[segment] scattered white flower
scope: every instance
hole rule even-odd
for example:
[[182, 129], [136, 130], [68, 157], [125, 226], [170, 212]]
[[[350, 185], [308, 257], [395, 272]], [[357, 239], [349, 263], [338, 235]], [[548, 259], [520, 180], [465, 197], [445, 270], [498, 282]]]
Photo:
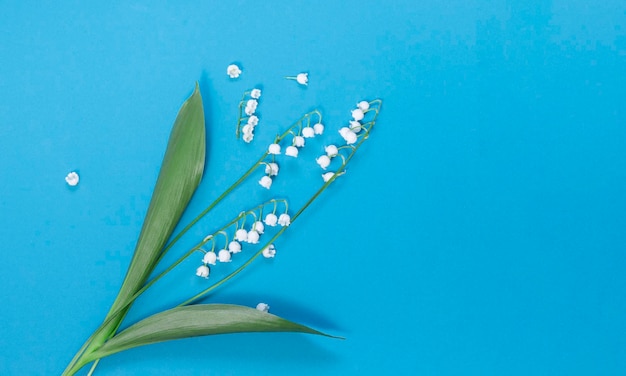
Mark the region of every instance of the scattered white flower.
[[274, 143], [270, 145], [268, 149], [268, 153], [271, 154], [277, 155], [280, 154], [281, 150], [281, 148], [279, 144]]
[[256, 309], [263, 312], [269, 312], [270, 306], [268, 304], [264, 303], [259, 303], [258, 305], [257, 303]]
[[251, 98], [258, 99], [260, 98], [261, 94], [261, 90], [256, 88], [252, 90], [250, 94]]
[[210, 272], [209, 266], [203, 265], [199, 267], [198, 267], [196, 271], [196, 275], [203, 278], [207, 278], [208, 279]]
[[268, 175], [264, 176], [259, 180], [259, 184], [263, 187], [269, 190], [272, 184], [272, 180]]
[[271, 213], [270, 213], [268, 214], [267, 214], [264, 220], [265, 224], [272, 227], [277, 225], [278, 218], [275, 214]]
[[357, 106], [360, 110], [364, 111], [368, 110], [370, 106], [369, 102], [365, 101], [362, 101], [358, 103]]
[[321, 168], [325, 170], [330, 164], [330, 158], [326, 155], [322, 155], [316, 159], [316, 161]]
[[357, 135], [353, 131], [346, 127], [344, 127], [339, 130], [340, 135], [341, 135], [344, 139], [348, 145], [353, 144], [355, 143], [357, 139]]
[[230, 78], [234, 79], [239, 77], [242, 72], [240, 68], [237, 65], [233, 64], [232, 64], [227, 67], [227, 73]]
[[301, 85], [307, 85], [308, 83], [308, 73], [301, 73], [296, 76], [296, 81]]
[[262, 253], [265, 258], [271, 258], [275, 257], [276, 251], [273, 244], [270, 244], [269, 246], [263, 249]]
[[238, 242], [243, 242], [247, 241], [247, 236], [248, 234], [246, 230], [244, 229], [240, 229], [236, 231], [235, 236]]
[[364, 117], [364, 113], [360, 108], [352, 111], [351, 113], [354, 120], [359, 121], [363, 119]]
[[324, 125], [320, 123], [318, 123], [313, 126], [314, 132], [314, 133], [319, 135], [323, 134], [324, 129]]
[[360, 122], [356, 121], [350, 121], [350, 130], [356, 133], [360, 132], [362, 128], [362, 126]]
[[338, 148], [334, 145], [329, 145], [325, 147], [325, 151], [328, 157], [333, 157], [338, 155]]
[[313, 138], [315, 134], [315, 132], [313, 128], [311, 127], [304, 127], [302, 130], [302, 135], [306, 138]]
[[265, 173], [269, 175], [270, 176], [274, 176], [278, 175], [279, 169], [279, 167], [277, 163], [271, 162], [272, 163], [267, 163], [265, 169]]
[[259, 118], [255, 115], [253, 115], [249, 117], [247, 121], [247, 124], [251, 125], [253, 127], [257, 125], [259, 121]]
[[305, 139], [301, 136], [295, 136], [293, 141], [294, 145], [294, 146], [299, 147], [304, 147], [305, 143]]
[[324, 182], [328, 182], [335, 174], [334, 172], [327, 172], [323, 174], [322, 175], [322, 179], [323, 177]]
[[228, 245], [228, 250], [233, 254], [241, 252], [242, 248], [241, 244], [239, 242], [235, 241], [231, 241]]
[[259, 241], [260, 236], [258, 232], [256, 230], [252, 230], [248, 232], [248, 240], [247, 238], [248, 243], [253, 244], [257, 244]]
[[288, 146], [285, 151], [285, 153], [287, 156], [296, 157], [298, 156], [298, 149], [294, 146]]
[[253, 224], [252, 229], [254, 230], [260, 234], [263, 234], [264, 232], [264, 225], [262, 221], [257, 221]]
[[221, 249], [218, 254], [218, 258], [220, 262], [231, 262], [231, 254], [228, 250], [224, 249]]
[[75, 172], [69, 172], [65, 178], [66, 183], [71, 186], [76, 186], [79, 182], [79, 175]]
[[284, 213], [280, 215], [278, 219], [278, 224], [282, 226], [289, 226], [291, 222], [291, 218], [290, 217], [287, 213]]
[[216, 264], [217, 256], [214, 251], [210, 251], [205, 254], [202, 262], [205, 264], [215, 265]]
[[250, 116], [255, 113], [256, 109], [257, 109], [258, 103], [255, 99], [252, 99], [248, 100], [245, 107], [245, 111], [244, 111], [246, 115]]
[[254, 136], [255, 135], [251, 132], [247, 133], [244, 133], [242, 138], [244, 142], [249, 143], [253, 140]]

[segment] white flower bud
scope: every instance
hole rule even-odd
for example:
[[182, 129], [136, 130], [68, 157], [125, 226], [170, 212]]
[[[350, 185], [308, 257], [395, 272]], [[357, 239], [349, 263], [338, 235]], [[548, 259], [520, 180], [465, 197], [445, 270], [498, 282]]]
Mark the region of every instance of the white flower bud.
[[263, 249], [262, 253], [265, 258], [271, 258], [275, 257], [276, 251], [273, 244], [272, 244], [267, 247]]
[[270, 306], [268, 304], [264, 303], [259, 303], [258, 305], [257, 303], [256, 309], [263, 312], [269, 312]]
[[329, 145], [325, 147], [325, 151], [327, 155], [327, 156], [332, 157], [337, 156], [339, 152], [338, 153], [338, 148], [334, 145]]
[[259, 180], [259, 184], [263, 187], [269, 190], [272, 184], [272, 180], [268, 175], [264, 176]]
[[263, 234], [264, 232], [264, 225], [262, 221], [257, 221], [253, 224], [252, 229], [254, 230], [260, 234]]
[[202, 262], [206, 264], [215, 265], [216, 263], [217, 256], [216, 256], [215, 252], [211, 251], [205, 254]]
[[231, 262], [231, 254], [228, 250], [224, 249], [223, 249], [219, 251], [218, 256], [219, 261], [224, 263], [229, 262]]
[[330, 164], [330, 158], [326, 155], [322, 155], [316, 159], [316, 161], [321, 168], [325, 170]]
[[285, 151], [285, 153], [287, 156], [296, 157], [298, 156], [298, 149], [294, 146], [288, 146]]
[[266, 163], [265, 172], [265, 173], [269, 175], [270, 176], [275, 176], [277, 175], [279, 171], [279, 167], [277, 163], [272, 162], [267, 164]]
[[299, 147], [304, 147], [305, 143], [305, 139], [301, 136], [295, 136], [293, 142], [294, 146]]
[[247, 231], [244, 229], [240, 229], [236, 231], [235, 236], [238, 242], [243, 242], [247, 241]]
[[250, 94], [251, 98], [258, 99], [260, 98], [261, 94], [261, 90], [256, 88], [252, 90]]
[[327, 172], [323, 174], [322, 175], [322, 179], [323, 177], [324, 182], [328, 182], [335, 174], [334, 172]]
[[360, 122], [356, 121], [350, 121], [350, 130], [356, 133], [360, 132], [362, 128], [362, 126]]
[[241, 244], [239, 242], [235, 241], [231, 241], [228, 245], [228, 250], [233, 254], [241, 252], [242, 248]]
[[280, 215], [278, 219], [278, 224], [282, 226], [289, 226], [291, 222], [290, 220], [291, 220], [290, 216], [286, 213], [284, 213]]
[[307, 85], [308, 83], [308, 73], [301, 73], [296, 76], [296, 81], [301, 85]]
[[272, 227], [277, 225], [278, 218], [275, 214], [271, 213], [270, 213], [268, 214], [267, 214], [264, 220], [265, 224]]
[[311, 127], [304, 127], [302, 130], [302, 135], [306, 138], [313, 138], [315, 134], [315, 132], [313, 128]]
[[259, 237], [260, 237], [259, 233], [255, 230], [252, 230], [248, 232], [248, 240], [247, 238], [248, 243], [255, 244], [257, 244], [259, 241]]
[[242, 73], [241, 69], [236, 65], [234, 64], [227, 66], [227, 74], [230, 78], [235, 79], [233, 78], [238, 78], [241, 73]]
[[364, 111], [368, 110], [370, 106], [369, 102], [365, 101], [362, 101], [358, 103], [357, 106], [360, 110]]
[[281, 150], [281, 148], [279, 144], [273, 143], [268, 148], [268, 153], [271, 154], [277, 155], [280, 154]]
[[209, 266], [203, 265], [199, 267], [198, 267], [196, 271], [196, 275], [200, 277], [208, 279], [210, 272]]
[[313, 126], [314, 132], [314, 133], [319, 135], [323, 134], [324, 129], [324, 125], [320, 123], [318, 123]]
[[247, 124], [251, 125], [253, 127], [257, 125], [259, 120], [259, 118], [255, 115], [253, 115], [249, 117], [247, 121]]
[[364, 114], [362, 110], [360, 109], [356, 109], [352, 111], [352, 116], [354, 120], [359, 121], [363, 119], [364, 118]]
[[76, 186], [79, 182], [79, 175], [75, 172], [70, 172], [65, 178], [66, 183], [70, 186]]

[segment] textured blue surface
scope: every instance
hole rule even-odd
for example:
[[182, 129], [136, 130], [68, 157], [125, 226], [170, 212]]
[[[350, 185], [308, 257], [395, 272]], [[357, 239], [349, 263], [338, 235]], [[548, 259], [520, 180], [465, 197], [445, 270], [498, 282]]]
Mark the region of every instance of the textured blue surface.
[[[306, 111], [321, 108], [331, 141], [358, 99], [384, 99], [377, 128], [347, 171], [278, 242], [279, 256], [271, 262], [260, 262], [212, 297], [212, 301], [252, 305], [265, 300], [275, 313], [348, 338], [344, 341], [290, 334], [235, 335], [192, 339], [137, 349], [102, 360], [96, 375], [293, 375], [429, 374], [438, 375], [618, 375], [626, 369], [626, 54], [626, 6], [625, 2], [543, 1], [341, 1], [334, 5], [281, 1], [180, 2], [61, 2], [49, 7], [33, 1], [4, 3], [0, 15], [0, 296], [0, 375], [57, 375], [100, 321], [114, 299], [131, 256], [176, 112], [198, 80], [203, 91], [209, 134], [207, 175], [182, 221], [189, 220], [241, 174], [273, 137]], [[139, 301], [129, 319], [135, 319], [179, 300], [201, 287], [195, 258]], [[233, 137], [236, 107], [243, 90], [262, 86], [261, 123], [254, 144], [244, 146]], [[320, 141], [283, 172], [288, 176], [272, 190], [297, 201], [320, 180], [312, 158], [322, 150]], [[271, 197], [253, 180], [225, 202], [187, 238], [187, 246], [247, 206]], [[282, 78], [308, 70], [311, 84], [305, 89]], [[227, 64], [239, 62], [245, 73], [233, 83], [224, 75]], [[69, 189], [62, 178], [71, 170], [78, 170], [82, 179], [77, 189]]]

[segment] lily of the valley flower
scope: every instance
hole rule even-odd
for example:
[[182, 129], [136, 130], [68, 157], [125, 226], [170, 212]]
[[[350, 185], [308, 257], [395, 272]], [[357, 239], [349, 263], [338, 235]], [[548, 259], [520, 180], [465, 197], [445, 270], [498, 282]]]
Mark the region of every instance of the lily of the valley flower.
[[364, 111], [368, 110], [370, 106], [369, 102], [365, 101], [362, 101], [358, 103], [357, 106], [360, 110]]
[[352, 113], [352, 116], [355, 121], [359, 121], [363, 119], [364, 117], [364, 112], [359, 107], [358, 109], [352, 110], [351, 115]]
[[302, 133], [303, 137], [308, 138], [313, 138], [315, 134], [314, 128], [310, 127], [305, 127], [302, 129]]
[[216, 264], [217, 256], [214, 251], [210, 251], [205, 254], [202, 262], [205, 264], [215, 265]]
[[340, 135], [344, 138], [344, 139], [348, 145], [354, 144], [357, 140], [357, 136], [355, 132], [346, 127], [344, 127], [339, 130]]
[[260, 236], [258, 231], [254, 230], [252, 230], [248, 232], [248, 240], [247, 238], [248, 243], [253, 244], [257, 244], [259, 241]]
[[79, 175], [75, 172], [70, 172], [65, 178], [66, 183], [70, 186], [76, 186], [79, 182]]
[[227, 67], [227, 75], [232, 79], [238, 78], [242, 72], [240, 68], [236, 65], [234, 64], [232, 64]]
[[270, 244], [269, 246], [263, 249], [262, 253], [265, 258], [271, 258], [275, 257], [276, 251], [276, 250], [273, 244]]
[[238, 242], [243, 242], [247, 241], [248, 232], [244, 229], [240, 229], [236, 231], [235, 236]]
[[258, 104], [257, 100], [253, 99], [249, 99], [251, 100], [248, 100], [245, 107], [245, 111], [244, 111], [246, 115], [250, 116], [254, 114], [257, 108]]
[[231, 254], [228, 250], [224, 249], [223, 249], [219, 251], [218, 256], [218, 260], [223, 263], [230, 262], [231, 262]]
[[299, 147], [304, 147], [305, 143], [305, 141], [304, 137], [300, 136], [295, 136], [293, 141], [294, 145], [294, 146]]
[[330, 164], [330, 158], [326, 155], [322, 155], [316, 159], [316, 161], [321, 168], [325, 170]]
[[290, 221], [291, 218], [290, 217], [287, 213], [284, 213], [280, 215], [278, 219], [278, 224], [282, 226], [289, 226], [291, 222]]
[[253, 132], [244, 132], [242, 138], [244, 142], [249, 143], [253, 140], [254, 136]]
[[253, 115], [249, 117], [247, 121], [247, 124], [251, 125], [253, 127], [257, 125], [259, 121], [259, 118], [255, 115]]
[[294, 146], [288, 146], [285, 151], [285, 153], [287, 156], [296, 157], [298, 156], [298, 149]]
[[276, 225], [278, 221], [278, 217], [274, 214], [272, 213], [268, 213], [270, 214], [267, 214], [264, 220], [265, 224], [272, 227]]
[[315, 134], [319, 135], [323, 134], [324, 129], [324, 125], [320, 123], [318, 123], [313, 126], [314, 132]]
[[272, 178], [266, 175], [259, 180], [259, 184], [263, 187], [269, 190], [272, 184]]
[[203, 278], [208, 279], [210, 272], [210, 271], [209, 267], [205, 265], [202, 265], [196, 269], [196, 275]]
[[329, 145], [325, 147], [325, 151], [328, 157], [332, 157], [331, 158], [338, 155], [338, 148], [334, 145]]
[[281, 148], [279, 144], [273, 143], [268, 148], [268, 153], [270, 154], [277, 155], [281, 153]]
[[241, 244], [237, 241], [231, 241], [228, 245], [228, 249], [231, 253], [235, 254], [241, 252], [242, 246], [241, 248]]
[[257, 310], [264, 312], [269, 312], [270, 306], [268, 304], [264, 303], [258, 303], [256, 307]]
[[360, 132], [362, 128], [362, 124], [358, 121], [350, 121], [350, 130], [356, 133], [358, 133]]
[[289, 76], [285, 77], [286, 79], [295, 80], [296, 80], [298, 84], [306, 86], [308, 83], [308, 73], [301, 73], [294, 77], [293, 76]]
[[269, 175], [270, 176], [274, 176], [278, 175], [279, 169], [279, 167], [277, 163], [271, 162], [272, 163], [267, 163], [265, 169], [265, 173]]
[[261, 90], [256, 88], [252, 90], [250, 94], [251, 98], [255, 99], [259, 99], [261, 95]]
[[264, 225], [262, 221], [257, 221], [253, 224], [252, 229], [260, 234], [263, 234], [264, 232]]

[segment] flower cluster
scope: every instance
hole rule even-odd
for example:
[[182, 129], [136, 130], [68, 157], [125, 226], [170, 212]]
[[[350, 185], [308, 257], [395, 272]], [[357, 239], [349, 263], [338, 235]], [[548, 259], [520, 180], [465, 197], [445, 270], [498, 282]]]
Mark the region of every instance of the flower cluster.
[[[270, 201], [274, 204], [273, 211], [265, 216], [263, 220], [257, 219], [262, 217], [262, 210], [263, 206], [259, 209], [259, 213], [255, 210], [241, 213], [233, 223], [229, 224], [226, 228], [234, 226], [232, 239], [224, 228], [215, 234], [207, 236], [203, 241], [197, 250], [203, 253], [202, 264], [196, 270], [196, 275], [203, 278], [208, 278], [210, 274], [210, 267], [220, 263], [228, 263], [232, 261], [232, 255], [242, 252], [243, 246], [245, 243], [253, 245], [258, 244], [262, 235], [265, 234], [266, 226], [273, 227], [280, 226], [285, 227], [289, 226], [291, 222], [291, 218], [287, 211], [287, 205], [286, 201], [282, 201], [285, 205], [285, 212], [278, 215], [276, 214], [278, 207], [277, 203], [281, 201], [274, 200]], [[273, 244], [268, 244], [260, 253], [266, 258], [272, 258], [276, 255], [276, 250]], [[217, 233], [226, 238], [220, 249], [216, 252], [218, 244], [216, 240]], [[208, 251], [201, 247], [207, 247], [207, 243], [211, 243], [211, 249]], [[248, 228], [246, 225], [251, 216], [253, 219]]]
[[243, 134], [242, 138], [244, 142], [249, 143], [254, 139], [254, 130], [259, 122], [259, 118], [255, 113], [257, 109], [259, 100], [261, 96], [261, 89], [256, 88], [245, 92], [239, 105], [239, 113], [236, 134], [238, 138], [241, 132]]
[[366, 124], [361, 123], [364, 118], [366, 113], [370, 111], [370, 102], [362, 101], [357, 104], [357, 108], [351, 111], [353, 120], [350, 121], [350, 125], [347, 127], [342, 127], [339, 131], [340, 134], [345, 141], [347, 145], [355, 144], [358, 138], [358, 134], [364, 129]]

